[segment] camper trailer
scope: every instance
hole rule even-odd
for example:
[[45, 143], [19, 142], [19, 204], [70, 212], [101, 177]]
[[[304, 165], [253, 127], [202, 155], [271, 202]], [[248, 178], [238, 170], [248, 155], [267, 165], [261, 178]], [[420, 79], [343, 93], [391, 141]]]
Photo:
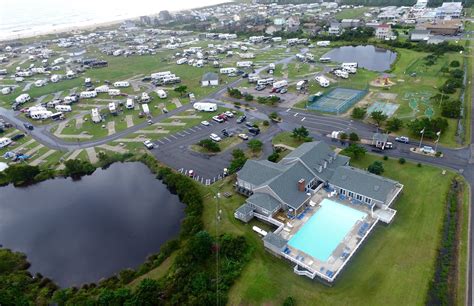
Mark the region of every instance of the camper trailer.
[[91, 116], [92, 122], [97, 123], [101, 122], [102, 120], [102, 118], [99, 112], [98, 108], [93, 108], [91, 111]]
[[127, 81], [120, 81], [116, 82], [112, 85], [115, 87], [129, 87], [130, 85], [131, 84]]
[[353, 67], [342, 67], [342, 70], [352, 74], [355, 74], [357, 72], [357, 68]]
[[300, 61], [305, 61], [305, 56], [302, 54], [298, 54], [300, 53], [296, 54], [296, 58]]
[[249, 75], [248, 80], [249, 83], [255, 83], [259, 80], [259, 76], [257, 75]]
[[80, 98], [95, 98], [97, 96], [97, 92], [95, 91], [84, 91], [80, 93]]
[[307, 84], [308, 84], [308, 80], [302, 80], [298, 82], [297, 82], [296, 86], [296, 90], [300, 91], [301, 90], [305, 88], [306, 88]]
[[12, 89], [11, 91], [11, 87], [5, 87], [1, 89], [1, 93], [4, 95], [6, 95], [10, 93], [11, 93]]
[[119, 96], [121, 93], [120, 89], [109, 89], [108, 92], [109, 95], [112, 96]]
[[318, 41], [316, 44], [317, 46], [322, 47], [328, 47], [330, 45], [330, 41]]
[[180, 58], [182, 59], [178, 59], [176, 63], [177, 65], [181, 65], [187, 63], [188, 61], [188, 59], [186, 58]]
[[163, 89], [159, 89], [157, 90], [156, 91], [156, 92], [158, 96], [160, 99], [164, 99], [167, 98], [167, 94]]
[[62, 112], [56, 112], [58, 113], [54, 113], [51, 115], [51, 119], [54, 120], [60, 120], [64, 119], [64, 116]]
[[142, 104], [142, 109], [144, 114], [145, 113], [147, 115], [151, 114], [150, 113], [149, 107], [148, 104]]
[[75, 95], [70, 95], [72, 96], [68, 96], [64, 97], [63, 102], [63, 103], [67, 104], [71, 104], [77, 102], [77, 96]]
[[34, 83], [36, 87], [41, 87], [46, 85], [46, 81], [44, 80], [36, 80], [38, 81], [34, 81], [36, 82]]
[[129, 109], [133, 109], [134, 107], [134, 100], [130, 98], [129, 97], [126, 101], [126, 108]]
[[97, 93], [107, 93], [109, 90], [109, 86], [107, 85], [103, 85], [98, 87], [96, 87], [95, 90]]
[[261, 86], [272, 85], [274, 83], [274, 79], [272, 78], [267, 78], [265, 79], [260, 79], [257, 81], [257, 85]]
[[1, 139], [0, 137], [0, 149], [6, 147], [12, 143], [12, 140], [11, 139], [6, 137], [2, 137]]
[[43, 120], [47, 119], [51, 117], [53, 113], [50, 111], [48, 111], [44, 109], [43, 110], [39, 110], [31, 111], [29, 113], [30, 118], [34, 119], [35, 120]]
[[307, 53], [306, 55], [305, 53], [306, 61], [309, 62], [314, 62], [314, 55], [312, 54]]
[[329, 57], [322, 57], [318, 60], [322, 63], [327, 63], [331, 61], [331, 58]]
[[167, 75], [169, 75], [172, 73], [169, 71], [164, 71], [166, 72], [162, 72], [152, 73], [151, 76], [152, 79], [160, 79]]
[[21, 104], [25, 103], [29, 101], [30, 101], [31, 98], [30, 95], [25, 93], [26, 94], [22, 94], [18, 96], [15, 100], [16, 103]]
[[336, 70], [335, 69], [334, 74], [337, 76], [341, 78], [346, 79], [349, 77], [348, 72], [341, 70]]
[[354, 63], [342, 63], [341, 66], [343, 68], [356, 68], [358, 67], [358, 63], [356, 62], [352, 62]]
[[199, 111], [209, 112], [213, 112], [217, 110], [217, 104], [213, 103], [210, 103], [198, 102], [193, 104], [193, 108]]
[[281, 88], [287, 86], [288, 86], [288, 81], [284, 80], [280, 81], [278, 81], [273, 83], [273, 88], [276, 89]]
[[237, 69], [233, 67], [229, 67], [227, 68], [221, 68], [220, 71], [221, 74], [227, 74], [236, 73], [237, 71]]
[[323, 76], [316, 76], [315, 80], [318, 82], [321, 87], [329, 87], [330, 83], [328, 79]]
[[251, 61], [241, 61], [236, 63], [236, 66], [240, 68], [248, 68], [252, 66], [253, 64], [253, 62]]
[[116, 106], [115, 102], [111, 102], [108, 104], [108, 108], [110, 112], [110, 113], [115, 115], [117, 112], [117, 104]]
[[56, 105], [55, 108], [56, 111], [61, 112], [71, 112], [72, 110], [71, 106], [69, 105]]
[[62, 102], [62, 100], [58, 99], [54, 99], [54, 100], [47, 102], [46, 107], [51, 108], [55, 108], [55, 106], [60, 105]]
[[56, 82], [60, 81], [60, 76], [56, 74], [55, 74], [51, 76], [50, 81], [53, 83], [58, 83]]
[[147, 94], [149, 93], [144, 92], [141, 94], [140, 101], [142, 103], [146, 103], [150, 102], [151, 99], [149, 95]]

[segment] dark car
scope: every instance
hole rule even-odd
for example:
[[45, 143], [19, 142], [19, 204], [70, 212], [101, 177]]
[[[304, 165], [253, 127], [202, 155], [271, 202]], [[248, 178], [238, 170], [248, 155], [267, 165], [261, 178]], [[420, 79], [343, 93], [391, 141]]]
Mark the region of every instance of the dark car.
[[142, 81], [146, 82], [147, 81], [151, 81], [152, 78], [149, 76], [142, 78]]
[[247, 117], [244, 115], [240, 116], [236, 121], [237, 123], [241, 123], [245, 121]]
[[224, 129], [221, 131], [223, 136], [226, 137], [232, 137], [233, 135], [234, 134], [230, 131], [226, 131], [228, 130]]
[[253, 123], [249, 121], [248, 121], [244, 124], [248, 127], [254, 127], [254, 123]]
[[248, 129], [249, 133], [255, 136], [259, 134], [260, 133], [260, 129], [253, 127], [249, 127]]
[[33, 130], [34, 128], [35, 127], [31, 124], [29, 123], [25, 123], [23, 124], [25, 128], [29, 130]]
[[17, 134], [15, 135], [10, 138], [12, 141], [16, 141], [24, 137], [26, 135], [22, 134]]
[[384, 151], [382, 149], [375, 147], [376, 148], [372, 148], [371, 151], [377, 153], [381, 153]]

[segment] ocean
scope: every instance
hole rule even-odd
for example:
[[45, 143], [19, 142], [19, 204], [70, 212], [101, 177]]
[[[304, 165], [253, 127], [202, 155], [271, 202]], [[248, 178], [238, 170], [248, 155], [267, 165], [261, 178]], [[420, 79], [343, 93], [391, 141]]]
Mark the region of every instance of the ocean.
[[0, 40], [12, 39], [49, 33], [59, 32], [72, 27], [82, 27], [146, 15], [152, 15], [164, 10], [175, 11], [194, 8], [222, 3], [227, 1], [223, 0], [131, 0], [82, 0], [78, 1], [62, 0], [0, 0]]

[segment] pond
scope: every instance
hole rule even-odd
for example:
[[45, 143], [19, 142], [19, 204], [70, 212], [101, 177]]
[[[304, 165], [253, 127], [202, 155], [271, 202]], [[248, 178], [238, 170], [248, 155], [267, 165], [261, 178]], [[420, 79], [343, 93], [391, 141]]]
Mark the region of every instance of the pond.
[[134, 268], [143, 263], [148, 255], [156, 253], [164, 242], [178, 235], [181, 221], [184, 217], [184, 206], [177, 197], [169, 192], [164, 184], [155, 177], [146, 166], [140, 163], [117, 163], [105, 170], [99, 169], [90, 176], [86, 176], [77, 181], [61, 178], [47, 181], [24, 188], [16, 188], [11, 185], [0, 188], [0, 243], [6, 248], [25, 253], [31, 265], [30, 271], [34, 273], [38, 272], [52, 279], [61, 287], [72, 286], [79, 286], [84, 283], [96, 282], [126, 268]]
[[359, 67], [374, 71], [381, 72], [388, 70], [393, 62], [395, 61], [397, 56], [396, 52], [381, 48], [376, 47], [372, 45], [368, 45], [366, 46], [345, 46], [336, 48], [325, 54], [323, 57], [329, 57], [334, 62], [357, 62]]

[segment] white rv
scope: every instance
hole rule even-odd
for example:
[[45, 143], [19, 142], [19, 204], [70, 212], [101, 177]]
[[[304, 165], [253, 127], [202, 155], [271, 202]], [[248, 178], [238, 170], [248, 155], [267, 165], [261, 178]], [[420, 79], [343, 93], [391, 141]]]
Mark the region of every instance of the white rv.
[[46, 85], [46, 81], [44, 80], [38, 80], [36, 81], [35, 82], [35, 86], [37, 87], [41, 87], [45, 85]]
[[193, 108], [199, 111], [212, 112], [217, 110], [217, 104], [213, 103], [210, 103], [198, 102], [193, 104]]
[[69, 105], [56, 105], [55, 108], [56, 111], [61, 112], [71, 112], [72, 110], [71, 106]]
[[97, 93], [107, 93], [109, 90], [109, 86], [107, 85], [103, 85], [98, 87], [96, 87], [95, 90]]
[[314, 55], [309, 53], [307, 53], [306, 55], [305, 53], [306, 59], [306, 61], [311, 62], [315, 61], [314, 60]]
[[54, 99], [54, 100], [47, 102], [46, 107], [51, 108], [55, 108], [55, 106], [56, 106], [62, 103], [63, 102], [59, 99]]
[[108, 105], [108, 108], [111, 114], [116, 114], [117, 110], [117, 107], [115, 103], [114, 102], [110, 102]]
[[316, 44], [317, 46], [322, 47], [328, 47], [330, 45], [330, 41], [318, 41]]
[[93, 108], [91, 111], [91, 118], [94, 123], [98, 123], [102, 121], [102, 118], [99, 112], [98, 108]]
[[249, 75], [248, 80], [249, 83], [255, 83], [259, 80], [259, 76], [257, 75]]
[[30, 101], [31, 98], [30, 95], [25, 93], [26, 94], [22, 94], [18, 96], [15, 100], [16, 103], [21, 104], [25, 103], [29, 101]]
[[354, 62], [350, 63], [342, 63], [341, 66], [343, 68], [356, 68], [358, 67], [358, 63], [357, 62]]
[[308, 82], [307, 80], [302, 80], [298, 82], [297, 81], [296, 88], [297, 90], [301, 90], [305, 88]]
[[1, 93], [4, 95], [5, 95], [9, 94], [12, 90], [11, 91], [11, 87], [5, 87], [1, 89]]
[[335, 70], [334, 73], [336, 76], [346, 79], [349, 77], [348, 72], [341, 70]]
[[288, 86], [288, 81], [284, 80], [280, 81], [278, 81], [273, 83], [273, 88], [281, 88], [287, 86]]
[[163, 89], [159, 89], [157, 90], [156, 91], [156, 92], [158, 96], [160, 99], [164, 99], [167, 98], [167, 94]]
[[53, 113], [51, 111], [43, 110], [37, 110], [35, 111], [30, 111], [29, 114], [32, 119], [39, 120], [43, 120], [47, 119], [51, 117]]
[[0, 149], [6, 147], [12, 143], [12, 140], [11, 139], [6, 137], [2, 137], [1, 139], [0, 137]]
[[164, 71], [166, 72], [162, 72], [152, 73], [151, 76], [152, 79], [159, 79], [167, 75], [169, 75], [172, 73], [169, 71]]
[[129, 109], [133, 109], [134, 107], [134, 100], [130, 98], [129, 97], [126, 101], [126, 108]]
[[265, 86], [268, 85], [272, 85], [274, 83], [274, 79], [272, 78], [268, 78], [264, 79], [260, 79], [257, 81], [257, 85]]
[[65, 104], [70, 104], [76, 102], [77, 102], [77, 96], [73, 95], [75, 96], [67, 96], [63, 98], [65, 99], [63, 99]]
[[301, 61], [304, 61], [305, 60], [305, 56], [302, 54], [298, 54], [300, 53], [296, 54], [296, 58]]
[[60, 57], [56, 59], [52, 62], [52, 65], [57, 65], [61, 64], [65, 62], [65, 59], [62, 57]]
[[357, 72], [357, 68], [351, 67], [342, 67], [342, 70], [352, 74], [355, 74]]
[[97, 92], [95, 91], [84, 91], [80, 93], [80, 98], [95, 98], [97, 96]]
[[109, 95], [112, 96], [119, 96], [121, 93], [120, 89], [109, 89], [108, 92]]
[[120, 81], [116, 82], [112, 85], [115, 87], [129, 87], [130, 85], [131, 84], [127, 81]]
[[143, 92], [141, 95], [140, 102], [142, 103], [146, 103], [150, 102], [151, 99], [149, 95], [147, 94], [149, 93]]
[[150, 114], [150, 112], [148, 104], [142, 104], [142, 109], [145, 114], [148, 115]]
[[251, 61], [240, 61], [236, 63], [236, 66], [240, 68], [248, 68], [252, 66], [253, 64], [253, 62]]
[[177, 65], [181, 65], [187, 63], [188, 61], [188, 59], [186, 58], [180, 58], [182, 59], [178, 59], [176, 63]]
[[236, 73], [237, 71], [237, 69], [233, 67], [229, 67], [227, 68], [221, 68], [220, 71], [221, 74], [227, 74]]
[[330, 84], [329, 80], [323, 76], [316, 76], [315, 79], [319, 84], [322, 87], [328, 87]]

